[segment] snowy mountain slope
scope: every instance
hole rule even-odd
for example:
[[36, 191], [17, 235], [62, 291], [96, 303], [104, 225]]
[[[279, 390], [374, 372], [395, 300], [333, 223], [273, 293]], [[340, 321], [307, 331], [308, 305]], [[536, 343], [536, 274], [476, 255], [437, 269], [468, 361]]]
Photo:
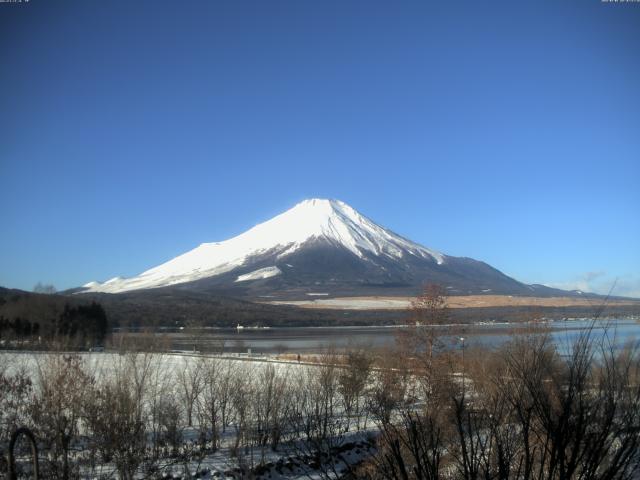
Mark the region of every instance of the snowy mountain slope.
[[267, 255], [271, 258], [282, 259], [297, 252], [306, 245], [318, 242], [328, 243], [347, 251], [364, 261], [375, 257], [398, 261], [411, 257], [440, 265], [446, 263], [447, 256], [410, 241], [376, 224], [343, 202], [335, 200], [313, 199], [303, 201], [284, 213], [252, 228], [239, 236], [222, 242], [206, 243], [165, 263], [146, 271], [135, 277], [125, 279], [117, 277], [103, 283], [91, 282], [84, 285], [85, 291], [115, 293], [133, 290], [175, 285], [217, 276], [256, 262], [261, 255]]
[[415, 243], [375, 223], [346, 204], [336, 200], [312, 199], [303, 201], [287, 211], [231, 239], [221, 242], [205, 243], [182, 255], [131, 278], [117, 277], [103, 283], [93, 282], [87, 284], [76, 292], [97, 293], [143, 292], [149, 289], [166, 288], [174, 294], [181, 291], [255, 299], [269, 298], [298, 299], [317, 294], [328, 296], [389, 295], [415, 295], [424, 283], [441, 283], [452, 295], [485, 294], [500, 294], [534, 296], [556, 295], [562, 291], [525, 285], [483, 262], [469, 258], [448, 256]]

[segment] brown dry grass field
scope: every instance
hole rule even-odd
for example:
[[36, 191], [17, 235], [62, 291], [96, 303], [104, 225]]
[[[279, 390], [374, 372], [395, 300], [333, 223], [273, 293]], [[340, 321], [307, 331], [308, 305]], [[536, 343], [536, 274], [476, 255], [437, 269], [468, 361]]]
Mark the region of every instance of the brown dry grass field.
[[[498, 295], [470, 295], [468, 296], [452, 296], [448, 298], [448, 307], [453, 308], [496, 307], [521, 307], [596, 307], [602, 304], [603, 299], [567, 297], [529, 297]], [[305, 308], [338, 309], [354, 309], [359, 310], [376, 309], [386, 309], [390, 310], [407, 309], [413, 297], [368, 296], [370, 297], [346, 297], [302, 300], [298, 301], [275, 301], [266, 303], [294, 305]], [[609, 306], [633, 305], [640, 306], [640, 301], [631, 299], [611, 299], [606, 302]]]

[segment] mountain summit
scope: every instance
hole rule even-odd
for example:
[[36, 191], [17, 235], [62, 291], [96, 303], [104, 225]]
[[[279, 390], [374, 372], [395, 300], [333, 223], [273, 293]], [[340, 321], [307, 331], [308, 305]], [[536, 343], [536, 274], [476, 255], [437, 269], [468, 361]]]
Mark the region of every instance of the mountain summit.
[[152, 288], [171, 287], [257, 296], [384, 294], [414, 293], [423, 282], [436, 282], [446, 286], [452, 294], [485, 293], [532, 294], [533, 287], [518, 282], [486, 264], [472, 259], [448, 256], [415, 243], [379, 225], [339, 200], [309, 199], [229, 240], [203, 244], [180, 256], [131, 278], [114, 278], [103, 283], [93, 282], [84, 285], [83, 291], [113, 293]]

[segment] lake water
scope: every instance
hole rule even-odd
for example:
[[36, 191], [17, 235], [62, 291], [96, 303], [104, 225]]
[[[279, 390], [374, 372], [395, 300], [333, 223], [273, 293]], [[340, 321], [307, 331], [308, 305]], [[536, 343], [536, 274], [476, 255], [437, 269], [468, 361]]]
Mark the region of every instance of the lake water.
[[[390, 326], [370, 327], [291, 327], [260, 329], [204, 329], [194, 333], [180, 332], [168, 333], [174, 349], [211, 351], [223, 348], [225, 352], [245, 352], [249, 350], [254, 353], [318, 352], [330, 347], [342, 348], [351, 346], [378, 347], [390, 346], [395, 342], [398, 332], [406, 327]], [[464, 338], [465, 347], [482, 346], [494, 347], [508, 341], [514, 333], [521, 333], [530, 329], [540, 331], [548, 331], [562, 351], [588, 329], [593, 327], [593, 335], [597, 338], [607, 338], [617, 349], [629, 342], [640, 341], [640, 322], [633, 319], [612, 319], [595, 321], [582, 319], [580, 320], [554, 321], [541, 324], [478, 324], [452, 327], [442, 330], [443, 337], [452, 348], [458, 348], [462, 343], [459, 338]]]

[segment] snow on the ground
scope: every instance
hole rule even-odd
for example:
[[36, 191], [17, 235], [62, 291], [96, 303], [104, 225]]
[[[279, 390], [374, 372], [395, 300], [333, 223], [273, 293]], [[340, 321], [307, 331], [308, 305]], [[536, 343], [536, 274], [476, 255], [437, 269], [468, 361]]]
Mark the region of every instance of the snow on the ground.
[[[279, 373], [290, 369], [313, 368], [313, 365], [291, 361], [276, 360], [275, 357], [265, 356], [255, 356], [251, 357], [244, 354], [232, 354], [223, 356], [212, 355], [203, 357], [210, 357], [220, 362], [255, 373], [259, 372], [269, 365], [273, 365]], [[24, 369], [31, 376], [37, 375], [39, 368], [44, 365], [48, 358], [60, 354], [38, 351], [0, 351], [0, 371], [5, 371], [10, 374], [20, 369]], [[182, 369], [189, 368], [204, 356], [183, 351], [183, 353], [135, 353], [140, 358], [147, 356], [152, 359], [153, 365], [167, 376], [175, 375]], [[107, 375], [114, 371], [127, 360], [126, 355], [108, 352], [72, 352], [83, 358], [89, 371], [99, 378], [103, 375]]]
[[[294, 444], [282, 443], [276, 452], [267, 447], [262, 450], [255, 446], [242, 449], [241, 460], [230, 453], [236, 431], [232, 424], [222, 436], [222, 447], [216, 451], [205, 451], [200, 458], [185, 461], [177, 460], [172, 454], [160, 459], [157, 464], [162, 473], [162, 478], [173, 479], [181, 478], [224, 479], [240, 478], [247, 475], [247, 471], [240, 473], [240, 463], [251, 470], [251, 478], [261, 480], [326, 478], [320, 472], [327, 467], [317, 464], [317, 459], [306, 448], [300, 449]], [[176, 354], [148, 353], [121, 354], [108, 352], [76, 353], [83, 358], [86, 368], [97, 379], [114, 374], [124, 365], [136, 358], [146, 375], [150, 375], [155, 387], [168, 394], [171, 389], [179, 389], [178, 373], [190, 368], [203, 357], [195, 354]], [[276, 360], [272, 357], [253, 358], [249, 357], [228, 357], [210, 356], [234, 369], [235, 375], [247, 377], [258, 374], [271, 364], [283, 378], [319, 366]], [[349, 465], [355, 465], [373, 452], [373, 445], [369, 439], [372, 430], [345, 433], [342, 441], [337, 443], [337, 448], [331, 469], [340, 472], [346, 472]], [[20, 370], [26, 371], [37, 384], [38, 373], [50, 357], [61, 353], [0, 351], [0, 371], [10, 375]], [[187, 452], [196, 445], [198, 434], [197, 418], [195, 425], [183, 430], [184, 442], [180, 448]], [[105, 478], [117, 478], [113, 464], [107, 463], [98, 466], [98, 470], [105, 474]], [[152, 368], [143, 366], [148, 359]], [[77, 452], [78, 459], [82, 457], [82, 452]]]

